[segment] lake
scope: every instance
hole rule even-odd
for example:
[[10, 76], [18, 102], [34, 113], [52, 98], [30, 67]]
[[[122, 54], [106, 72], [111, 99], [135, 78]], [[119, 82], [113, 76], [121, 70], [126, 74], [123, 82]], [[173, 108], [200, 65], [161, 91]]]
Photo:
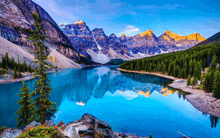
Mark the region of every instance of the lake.
[[[53, 89], [51, 93], [51, 100], [57, 103], [59, 110], [56, 114], [54, 120], [55, 124], [62, 120], [66, 123], [80, 119], [84, 113], [88, 113], [97, 117], [98, 119], [103, 120], [109, 123], [115, 132], [125, 132], [145, 136], [152, 134], [154, 138], [156, 137], [161, 138], [180, 137], [182, 136], [176, 132], [178, 131], [184, 134], [192, 137], [215, 138], [219, 137], [220, 133], [220, 126], [218, 123], [218, 118], [202, 113], [192, 106], [185, 98], [185, 93], [167, 87], [171, 80], [150, 75], [143, 74], [123, 73], [117, 70], [116, 67], [110, 67], [103, 66], [99, 67], [94, 67], [79, 69], [68, 69], [49, 74], [49, 78]], [[17, 105], [19, 98], [17, 95], [22, 86], [21, 81], [16, 83], [6, 84], [0, 84], [0, 126], [15, 127], [16, 123], [16, 117], [15, 112], [19, 109], [19, 105]], [[33, 91], [35, 80], [25, 81]]]

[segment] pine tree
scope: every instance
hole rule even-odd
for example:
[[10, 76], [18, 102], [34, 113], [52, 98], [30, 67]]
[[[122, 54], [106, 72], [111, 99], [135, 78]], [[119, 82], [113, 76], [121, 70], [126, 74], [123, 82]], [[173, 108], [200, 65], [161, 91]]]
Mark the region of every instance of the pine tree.
[[210, 67], [207, 72], [204, 80], [203, 87], [206, 92], [212, 92], [213, 86], [214, 75], [214, 71], [210, 70], [212, 69]]
[[17, 68], [15, 66], [13, 76], [14, 79], [18, 78], [17, 72]]
[[152, 138], [152, 135], [150, 133], [149, 138]]
[[32, 72], [32, 68], [30, 64], [28, 67], [28, 71], [31, 72]]
[[35, 71], [35, 75], [39, 76], [38, 80], [36, 80], [35, 85], [35, 91], [33, 91], [32, 95], [34, 99], [33, 104], [36, 108], [34, 111], [35, 118], [36, 120], [41, 122], [41, 124], [44, 124], [46, 120], [50, 120], [54, 115], [57, 110], [57, 104], [50, 101], [51, 89], [52, 89], [49, 83], [51, 81], [48, 79], [48, 75], [46, 73], [47, 66], [45, 65], [48, 65], [45, 61], [47, 58], [45, 54], [46, 50], [45, 46], [44, 45], [44, 41], [46, 41], [46, 37], [43, 33], [43, 29], [41, 26], [41, 20], [37, 14], [33, 14], [34, 19], [35, 21], [35, 25], [36, 31], [33, 31], [30, 38], [34, 43], [37, 49], [35, 53], [38, 64], [38, 65]]
[[191, 85], [191, 77], [189, 73], [187, 80], [187, 86]]
[[193, 73], [192, 75], [193, 72], [192, 71], [193, 64], [192, 66], [193, 62], [192, 64], [192, 58], [189, 63], [189, 73], [192, 77]]
[[18, 76], [18, 78], [23, 78], [23, 74], [22, 76], [21, 71], [19, 71]]
[[18, 101], [19, 106], [20, 104], [21, 106], [17, 112], [16, 113], [18, 116], [17, 121], [17, 125], [15, 126], [20, 127], [24, 127], [30, 123], [32, 120], [33, 122], [33, 118], [32, 114], [33, 110], [31, 103], [32, 101], [31, 99], [30, 88], [27, 87], [27, 83], [26, 85], [23, 81], [22, 83], [23, 85], [20, 91], [21, 91], [21, 93], [17, 95], [22, 98]]
[[195, 88], [195, 84], [196, 85], [198, 80], [197, 77], [193, 77], [192, 84], [192, 86], [193, 84]]
[[215, 70], [216, 68], [217, 57], [215, 55], [212, 57], [211, 66], [211, 70]]
[[188, 73], [188, 69], [187, 60], [184, 64], [184, 77], [182, 78], [187, 78]]
[[200, 81], [201, 77], [201, 66], [200, 62], [197, 62], [195, 66], [194, 73], [194, 75], [192, 76], [197, 77]]
[[213, 96], [217, 98], [220, 98], [220, 72], [218, 71], [216, 72], [215, 72], [213, 84]]

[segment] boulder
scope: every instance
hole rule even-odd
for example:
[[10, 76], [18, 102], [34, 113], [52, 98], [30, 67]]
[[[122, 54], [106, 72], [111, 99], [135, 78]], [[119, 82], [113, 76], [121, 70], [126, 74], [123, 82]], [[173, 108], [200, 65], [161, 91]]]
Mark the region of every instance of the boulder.
[[0, 136], [0, 138], [15, 138], [19, 136], [22, 132], [22, 130], [21, 129], [13, 128], [8, 128], [4, 129]]
[[48, 119], [45, 123], [47, 127], [54, 127], [55, 125], [53, 121], [49, 120]]
[[57, 127], [63, 127], [65, 125], [62, 120], [57, 124]]
[[27, 130], [29, 128], [34, 128], [35, 127], [40, 126], [40, 123], [35, 122], [37, 121], [32, 121], [31, 123], [24, 128], [24, 130]]
[[68, 136], [70, 138], [80, 138], [78, 133], [77, 133], [75, 128], [73, 127], [71, 126], [73, 125], [69, 125], [63, 130], [61, 130], [61, 132], [64, 136]]

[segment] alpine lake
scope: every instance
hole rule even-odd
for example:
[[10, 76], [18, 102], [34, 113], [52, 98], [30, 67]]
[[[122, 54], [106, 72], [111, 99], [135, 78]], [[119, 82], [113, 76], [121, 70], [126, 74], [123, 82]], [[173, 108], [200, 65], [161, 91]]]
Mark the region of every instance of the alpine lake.
[[[53, 88], [51, 92], [51, 101], [57, 103], [59, 111], [57, 111], [53, 120], [55, 124], [59, 123], [62, 120], [65, 124], [81, 118], [84, 113], [88, 113], [93, 115], [99, 119], [108, 122], [115, 132], [130, 133], [143, 136], [149, 136], [151, 133], [154, 138], [175, 138], [183, 136], [176, 132], [178, 131], [190, 137], [215, 138], [220, 138], [220, 124], [218, 124], [218, 118], [201, 112], [191, 105], [185, 98], [186, 93], [167, 87], [171, 80], [151, 75], [142, 74], [124, 73], [117, 70], [117, 66], [102, 66], [100, 67], [90, 67], [79, 69], [67, 69], [48, 74]], [[17, 103], [19, 99], [18, 94], [22, 86], [22, 82], [16, 82], [18, 83], [0, 84], [0, 126], [15, 127], [17, 115], [14, 114], [20, 107]], [[26, 82], [33, 92], [34, 89], [34, 84], [35, 80], [29, 80], [24, 82]]]

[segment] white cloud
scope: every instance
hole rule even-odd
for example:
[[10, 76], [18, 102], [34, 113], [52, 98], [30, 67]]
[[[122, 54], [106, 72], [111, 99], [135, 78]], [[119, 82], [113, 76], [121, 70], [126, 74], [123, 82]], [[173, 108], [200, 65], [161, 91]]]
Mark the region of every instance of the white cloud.
[[140, 29], [136, 27], [131, 25], [127, 25], [124, 30], [120, 33], [119, 34], [120, 36], [123, 32], [125, 35], [132, 35], [140, 31]]
[[161, 6], [157, 5], [148, 5], [144, 6], [142, 5], [137, 8], [141, 9], [158, 9], [171, 10], [179, 8], [184, 8], [184, 6], [182, 5], [176, 4], [170, 5], [172, 4], [168, 4], [164, 5], [159, 5]]

